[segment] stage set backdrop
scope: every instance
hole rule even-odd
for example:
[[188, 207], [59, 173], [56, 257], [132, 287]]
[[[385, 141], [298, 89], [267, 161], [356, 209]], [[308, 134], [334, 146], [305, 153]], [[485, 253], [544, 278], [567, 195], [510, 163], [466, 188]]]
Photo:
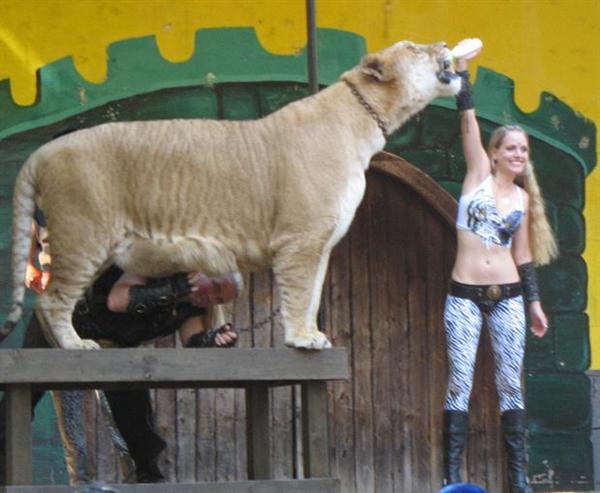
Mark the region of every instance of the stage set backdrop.
[[[530, 422], [530, 474], [535, 490], [591, 490], [593, 485], [592, 383], [585, 371], [600, 368], [600, 200], [600, 180], [596, 167], [596, 122], [600, 121], [598, 42], [600, 3], [596, 0], [492, 0], [486, 1], [316, 0], [319, 83], [327, 87], [365, 54], [406, 38], [423, 43], [445, 40], [451, 45], [465, 37], [482, 37], [486, 47], [473, 68], [478, 113], [485, 136], [500, 123], [519, 123], [530, 133], [533, 158], [560, 246], [560, 259], [539, 271], [543, 301], [550, 316], [550, 332], [542, 341], [528, 337], [525, 378]], [[0, 0], [0, 313], [7, 314], [10, 290], [10, 224], [12, 187], [20, 165], [33, 150], [61, 131], [117, 120], [202, 117], [238, 119], [257, 118], [307, 94], [305, 2], [301, 0], [150, 0]], [[335, 250], [324, 293], [321, 323], [336, 344], [348, 347], [351, 358], [352, 380], [331, 387], [330, 412], [332, 467], [347, 491], [435, 491], [441, 478], [441, 409], [446, 371], [441, 316], [444, 293], [454, 252], [452, 217], [465, 168], [454, 101], [447, 99], [435, 101], [388, 140], [387, 154], [374, 161], [368, 177], [368, 192], [350, 232]], [[161, 462], [170, 479], [181, 481], [242, 479], [244, 475], [243, 401], [239, 390], [160, 391], [154, 393], [159, 428], [171, 443]], [[468, 461], [469, 477], [495, 491], [503, 490], [503, 467], [489, 348], [483, 348], [473, 400], [474, 415]], [[248, 291], [229, 312], [239, 326], [266, 321], [242, 335], [241, 346], [281, 345], [278, 317], [270, 317], [278, 302], [269, 273], [247, 275]], [[296, 390], [276, 389], [273, 412], [275, 475], [284, 477], [302, 473], [294, 424], [299, 408]], [[39, 483], [63, 483], [67, 480], [51, 402], [45, 397], [35, 419], [35, 480]], [[101, 478], [120, 479], [105, 431], [90, 402], [90, 448]], [[22, 325], [3, 345], [15, 348], [22, 343]], [[177, 344], [171, 338], [159, 344]]]

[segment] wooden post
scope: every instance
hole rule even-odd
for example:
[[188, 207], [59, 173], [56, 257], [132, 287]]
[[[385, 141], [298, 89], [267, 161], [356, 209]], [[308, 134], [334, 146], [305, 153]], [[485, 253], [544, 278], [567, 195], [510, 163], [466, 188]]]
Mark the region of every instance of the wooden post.
[[26, 384], [7, 385], [6, 392], [6, 463], [7, 485], [32, 485], [32, 448], [31, 425], [31, 386]]
[[271, 479], [272, 473], [270, 458], [270, 436], [269, 389], [267, 384], [250, 384], [246, 388], [247, 430], [247, 445], [248, 479]]
[[327, 389], [326, 382], [303, 382], [302, 387], [302, 405], [304, 464], [305, 477], [309, 478], [324, 477], [330, 477], [328, 428]]

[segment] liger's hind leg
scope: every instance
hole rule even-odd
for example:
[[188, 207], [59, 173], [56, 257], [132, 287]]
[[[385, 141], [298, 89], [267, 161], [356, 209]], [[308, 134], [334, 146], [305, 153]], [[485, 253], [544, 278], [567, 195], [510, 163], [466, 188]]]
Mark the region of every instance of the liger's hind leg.
[[102, 261], [94, 259], [106, 258], [98, 252], [93, 252], [88, 251], [84, 254], [72, 254], [67, 256], [52, 254], [52, 278], [47, 291], [39, 297], [36, 307], [36, 312], [50, 344], [65, 349], [94, 349], [100, 347], [96, 342], [88, 339], [81, 339], [72, 325], [72, 313], [78, 299], [83, 295], [85, 290], [93, 281], [102, 266]]
[[[36, 313], [49, 343], [54, 346], [65, 349], [95, 349], [100, 347], [95, 341], [87, 339], [81, 339], [74, 329], [72, 325], [71, 319], [76, 300], [79, 296], [72, 298], [66, 294], [60, 287], [53, 284], [38, 300], [36, 307]], [[78, 290], [77, 293], [82, 294], [84, 290]]]

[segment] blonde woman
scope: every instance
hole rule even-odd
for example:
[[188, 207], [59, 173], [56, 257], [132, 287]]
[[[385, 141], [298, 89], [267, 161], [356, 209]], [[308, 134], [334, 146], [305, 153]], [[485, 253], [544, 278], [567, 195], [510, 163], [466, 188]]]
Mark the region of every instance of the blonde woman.
[[463, 79], [463, 88], [456, 98], [461, 120], [461, 133], [467, 169], [459, 202], [457, 222], [457, 253], [444, 312], [449, 373], [444, 412], [444, 475], [446, 484], [459, 483], [461, 456], [468, 434], [468, 410], [480, 333], [484, 320], [489, 328], [495, 360], [495, 377], [500, 407], [502, 427], [507, 451], [510, 493], [530, 493], [525, 467], [525, 443], [526, 423], [525, 406], [521, 384], [526, 332], [525, 307], [529, 312], [534, 336], [543, 337], [547, 330], [547, 319], [540, 301], [534, 265], [546, 264], [557, 255], [556, 244], [546, 217], [544, 206], [529, 157], [529, 139], [525, 131], [517, 126], [500, 127], [492, 134], [487, 151], [483, 147], [470, 90], [467, 68], [468, 62], [480, 52], [480, 47], [456, 61], [456, 71]]

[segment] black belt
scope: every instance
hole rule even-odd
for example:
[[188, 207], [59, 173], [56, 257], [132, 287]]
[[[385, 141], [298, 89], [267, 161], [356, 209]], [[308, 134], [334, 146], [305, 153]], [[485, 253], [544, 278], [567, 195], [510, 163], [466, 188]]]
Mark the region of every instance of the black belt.
[[451, 280], [449, 287], [449, 294], [457, 297], [469, 299], [476, 303], [494, 301], [515, 297], [522, 294], [522, 287], [520, 282], [505, 284], [481, 285], [474, 285], [464, 284]]

